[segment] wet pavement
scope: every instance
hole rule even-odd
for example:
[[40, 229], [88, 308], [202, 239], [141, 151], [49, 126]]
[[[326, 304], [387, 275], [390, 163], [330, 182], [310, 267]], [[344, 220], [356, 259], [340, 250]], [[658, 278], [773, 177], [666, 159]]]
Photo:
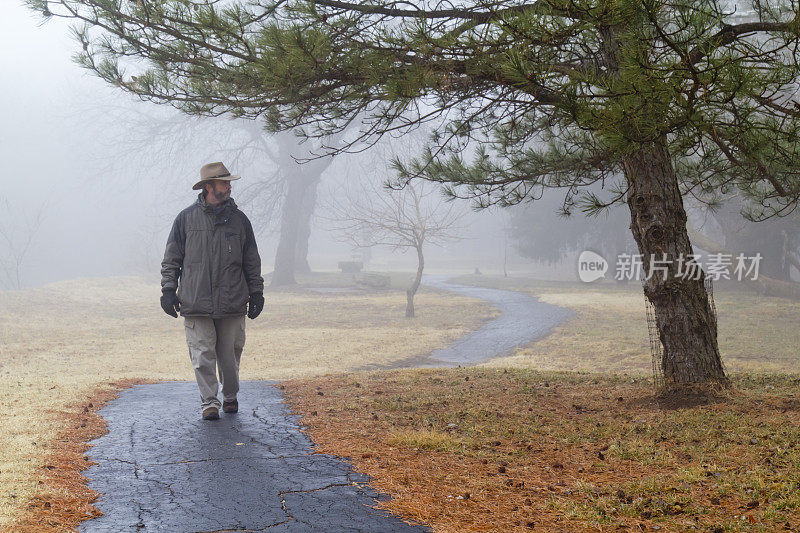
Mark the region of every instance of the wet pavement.
[[[104, 515], [81, 524], [81, 532], [118, 532], [139, 531], [175, 533], [236, 531], [335, 532], [423, 532], [428, 528], [408, 525], [389, 513], [371, 508], [382, 496], [367, 486], [368, 477], [353, 471], [350, 463], [338, 457], [313, 453], [313, 444], [301, 431], [297, 416], [289, 414], [280, 390], [270, 382], [242, 382], [239, 395], [240, 413], [232, 415], [222, 413], [219, 421], [200, 420], [198, 391], [195, 382], [167, 382], [131, 387], [99, 412], [108, 423], [108, 434], [93, 441], [88, 457], [97, 464], [86, 471], [90, 487], [102, 495], [96, 505]], [[571, 310], [539, 302], [536, 298], [509, 291], [463, 286], [446, 282], [446, 278], [426, 276], [425, 285], [486, 300], [502, 311], [500, 316], [451, 345], [407, 366], [446, 366], [469, 365], [506, 354], [547, 334], [553, 327], [571, 315]]]
[[518, 292], [503, 290], [461, 285], [449, 282], [445, 276], [425, 276], [423, 280], [424, 285], [462, 295], [481, 299], [487, 301], [500, 310], [501, 315], [443, 349], [436, 350], [414, 365], [418, 367], [463, 366], [471, 365], [510, 354], [517, 348], [538, 340], [545, 336], [556, 326], [574, 314], [570, 309], [542, 302], [536, 298]]
[[200, 420], [198, 386], [192, 382], [167, 382], [131, 387], [99, 412], [108, 423], [109, 434], [95, 440], [87, 455], [97, 463], [86, 471], [90, 487], [102, 494], [96, 505], [105, 515], [81, 524], [81, 532], [118, 532], [138, 531], [180, 533], [185, 532], [239, 531], [298, 532], [421, 532], [429, 529], [407, 525], [389, 513], [371, 508], [380, 495], [366, 486], [367, 476], [353, 472], [350, 463], [333, 456], [313, 453], [313, 444], [300, 430], [296, 416], [290, 415], [282, 401], [282, 392], [271, 383], [242, 381], [239, 395], [240, 413], [233, 415], [222, 413], [219, 421]]

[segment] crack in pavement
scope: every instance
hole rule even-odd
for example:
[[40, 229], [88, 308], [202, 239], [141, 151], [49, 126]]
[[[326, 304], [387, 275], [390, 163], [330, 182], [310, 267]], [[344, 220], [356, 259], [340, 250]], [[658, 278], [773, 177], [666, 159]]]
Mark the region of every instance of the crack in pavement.
[[352, 486], [350, 485], [357, 486], [362, 489], [362, 486], [356, 483], [352, 482], [347, 482], [349, 483], [330, 484], [326, 486], [317, 488], [310, 489], [296, 490], [289, 490], [280, 492], [279, 496], [283, 498], [284, 495], [289, 494], [306, 493], [310, 493], [329, 489], [335, 487]]
[[286, 515], [288, 517], [288, 521], [286, 522], [292, 521], [295, 519], [294, 518], [289, 511], [286, 506], [286, 501], [285, 497], [282, 496], [280, 500], [282, 510]]
[[269, 525], [262, 529], [255, 530], [253, 529], [224, 529], [209, 531], [198, 531], [192, 533], [259, 533], [275, 527], [277, 527], [288, 523], [293, 520], [289, 519], [278, 523]]
[[[116, 458], [104, 459], [102, 460], [110, 460], [132, 465], [138, 470], [139, 467], [153, 467], [186, 464], [231, 461], [240, 461], [241, 457], [223, 457], [219, 458], [197, 459], [191, 459], [172, 462], [154, 463], [137, 463]], [[306, 454], [287, 455], [283, 455], [271, 457], [263, 457], [262, 460], [267, 461], [276, 461], [286, 459], [300, 458], [315, 455], [314, 453], [304, 453]]]

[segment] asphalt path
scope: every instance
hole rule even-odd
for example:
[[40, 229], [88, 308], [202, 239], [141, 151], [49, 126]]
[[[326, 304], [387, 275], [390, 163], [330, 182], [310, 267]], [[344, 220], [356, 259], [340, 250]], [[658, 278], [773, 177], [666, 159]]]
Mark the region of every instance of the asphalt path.
[[476, 330], [466, 335], [445, 348], [434, 351], [414, 366], [423, 367], [454, 366], [467, 366], [510, 354], [517, 348], [538, 340], [545, 336], [556, 326], [574, 314], [570, 309], [557, 306], [540, 301], [536, 298], [518, 292], [480, 287], [461, 285], [450, 282], [443, 276], [426, 276], [423, 283], [428, 286], [462, 295], [485, 300], [500, 310], [500, 315]]
[[[352, 471], [352, 464], [338, 457], [314, 453], [314, 445], [301, 431], [297, 416], [289, 414], [280, 390], [271, 382], [242, 382], [239, 395], [240, 413], [233, 415], [222, 413], [219, 421], [202, 421], [199, 415], [199, 396], [194, 382], [165, 382], [128, 388], [99, 412], [108, 423], [108, 434], [93, 441], [88, 456], [95, 464], [86, 471], [90, 487], [102, 495], [96, 505], [104, 515], [81, 524], [81, 532], [120, 532], [139, 531], [172, 533], [237, 531], [300, 532], [422, 532], [430, 529], [405, 523], [395, 516], [372, 508], [376, 501], [385, 497], [367, 486], [368, 477]], [[408, 366], [444, 366], [469, 365], [506, 354], [542, 336], [571, 314], [570, 310], [542, 303], [532, 297], [513, 292], [457, 285], [436, 277], [425, 277], [426, 285], [489, 301], [501, 310], [500, 316], [446, 348]]]
[[236, 531], [299, 532], [421, 532], [429, 529], [411, 526], [386, 512], [371, 508], [381, 496], [366, 485], [367, 477], [353, 472], [350, 463], [333, 456], [313, 453], [313, 444], [300, 430], [296, 416], [289, 414], [280, 390], [272, 382], [242, 381], [239, 396], [240, 412], [234, 415], [221, 413], [220, 421], [201, 421], [197, 388], [194, 382], [165, 382], [131, 387], [99, 412], [108, 423], [108, 434], [93, 441], [88, 455], [96, 464], [88, 469], [89, 486], [102, 495], [96, 506], [105, 514], [82, 524], [80, 531], [113, 533], [139, 531], [170, 533]]

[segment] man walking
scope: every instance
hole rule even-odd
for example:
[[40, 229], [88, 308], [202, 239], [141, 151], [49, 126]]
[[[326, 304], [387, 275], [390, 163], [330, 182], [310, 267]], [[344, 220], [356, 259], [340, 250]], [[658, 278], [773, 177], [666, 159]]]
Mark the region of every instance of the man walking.
[[161, 307], [168, 314], [177, 318], [179, 312], [184, 317], [186, 338], [201, 398], [203, 420], [217, 420], [219, 416], [217, 369], [222, 387], [223, 402], [221, 406], [225, 414], [238, 412], [239, 364], [245, 340], [245, 313], [252, 320], [259, 315], [264, 305], [260, 258], [250, 221], [237, 207], [230, 195], [231, 181], [241, 178], [230, 174], [221, 161], [202, 166], [200, 174], [202, 179], [193, 186], [194, 190], [202, 190], [196, 202], [181, 212], [176, 218], [169, 236], [161, 269], [162, 287]]

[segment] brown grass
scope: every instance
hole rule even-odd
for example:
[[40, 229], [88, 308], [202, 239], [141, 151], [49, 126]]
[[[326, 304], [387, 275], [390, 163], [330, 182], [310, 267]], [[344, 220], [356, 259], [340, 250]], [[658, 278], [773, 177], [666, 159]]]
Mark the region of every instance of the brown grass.
[[91, 401], [66, 406], [47, 414], [60, 423], [57, 437], [50, 442], [41, 444], [47, 450], [43, 458], [44, 465], [37, 481], [38, 488], [12, 526], [2, 527], [0, 531], [17, 532], [74, 531], [80, 522], [103, 514], [93, 504], [99, 494], [87, 487], [87, 480], [81, 473], [93, 464], [84, 454], [89, 448], [88, 442], [107, 433], [107, 423], [97, 412], [117, 396], [122, 389], [145, 382], [141, 380], [127, 380], [100, 386], [90, 394]]
[[661, 410], [653, 398], [653, 390], [647, 380], [580, 374], [541, 373], [524, 370], [470, 368], [464, 369], [364, 373], [290, 381], [284, 384], [286, 396], [320, 451], [351, 458], [356, 470], [373, 476], [373, 485], [393, 498], [380, 505], [407, 518], [432, 525], [435, 531], [501, 531], [642, 530], [769, 531], [800, 528], [800, 381], [799, 377], [735, 378], [735, 389], [722, 401], [689, 409]]

